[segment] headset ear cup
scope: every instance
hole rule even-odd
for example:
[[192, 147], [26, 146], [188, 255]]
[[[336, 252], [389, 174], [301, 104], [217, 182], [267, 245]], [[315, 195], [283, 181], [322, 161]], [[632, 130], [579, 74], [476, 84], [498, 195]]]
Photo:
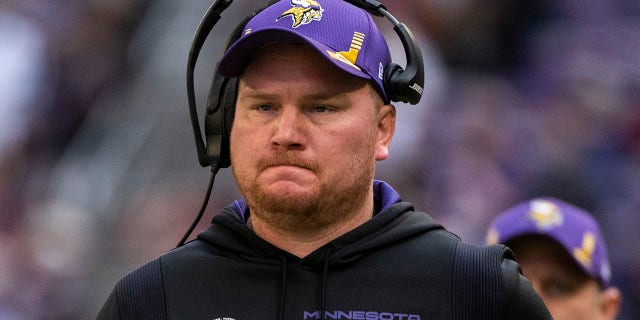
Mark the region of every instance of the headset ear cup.
[[415, 105], [420, 101], [423, 92], [424, 82], [424, 63], [420, 48], [412, 32], [404, 24], [400, 23], [393, 27], [402, 42], [407, 61], [406, 69], [396, 64], [391, 63], [384, 68], [384, 81], [385, 89], [390, 100], [404, 102]]
[[237, 93], [237, 78], [226, 78], [216, 73], [211, 87], [206, 109], [205, 120], [205, 134], [207, 150], [207, 156], [210, 164], [217, 163], [218, 168], [225, 168], [230, 166], [229, 138], [235, 112], [235, 105]]
[[398, 75], [402, 73], [403, 69], [401, 66], [395, 63], [390, 63], [385, 66], [384, 70], [383, 79], [383, 84], [385, 88], [386, 93], [390, 101], [400, 101], [399, 98], [398, 93], [400, 89], [398, 80], [400, 77]]
[[[223, 138], [227, 146], [229, 146], [230, 136], [233, 123], [235, 115], [238, 87], [238, 78], [230, 78], [226, 86], [223, 94], [221, 98], [221, 104], [224, 108], [224, 119]], [[227, 154], [231, 154], [227, 152]]]

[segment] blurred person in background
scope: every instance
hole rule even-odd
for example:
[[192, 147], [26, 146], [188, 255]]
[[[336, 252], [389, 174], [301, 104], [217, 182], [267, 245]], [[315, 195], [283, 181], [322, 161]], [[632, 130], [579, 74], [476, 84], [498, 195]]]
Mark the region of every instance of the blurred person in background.
[[616, 319], [622, 299], [619, 289], [611, 284], [611, 272], [606, 243], [599, 226], [591, 214], [567, 202], [549, 197], [540, 197], [520, 203], [504, 211], [493, 220], [488, 231], [486, 244], [502, 243], [510, 247], [513, 251], [526, 276], [531, 280], [535, 288], [541, 296], [555, 320], [607, 320]]

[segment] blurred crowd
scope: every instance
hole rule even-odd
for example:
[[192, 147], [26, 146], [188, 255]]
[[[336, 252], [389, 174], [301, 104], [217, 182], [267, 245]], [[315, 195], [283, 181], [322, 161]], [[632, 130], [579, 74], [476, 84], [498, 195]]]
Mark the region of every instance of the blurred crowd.
[[[0, 319], [93, 319], [117, 279], [140, 264], [174, 247], [195, 216], [205, 195], [210, 170], [198, 166], [187, 110], [185, 76], [188, 53], [196, 27], [211, 1], [127, 0], [1, 0], [0, 13]], [[391, 183], [403, 196], [469, 242], [482, 243], [490, 218], [515, 203], [541, 194], [558, 197], [587, 209], [597, 217], [610, 246], [614, 282], [623, 292], [622, 320], [640, 319], [640, 148], [640, 2], [633, 0], [515, 0], [386, 0], [387, 9], [412, 29], [422, 46], [426, 67], [425, 96], [418, 106], [397, 104], [398, 128], [389, 159], [379, 163], [377, 177]], [[196, 92], [202, 112], [215, 64], [231, 29], [256, 6], [250, 1], [237, 1], [225, 13], [205, 45], [196, 69]], [[219, 171], [207, 213], [196, 231], [204, 227], [216, 211], [239, 196], [229, 170]], [[388, 21], [380, 20], [396, 61], [404, 62], [404, 53]]]

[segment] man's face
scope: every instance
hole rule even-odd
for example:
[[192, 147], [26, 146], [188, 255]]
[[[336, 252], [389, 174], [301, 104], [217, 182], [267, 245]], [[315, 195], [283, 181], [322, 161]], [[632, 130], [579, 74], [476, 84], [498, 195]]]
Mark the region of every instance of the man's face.
[[230, 139], [232, 168], [240, 189], [247, 200], [253, 215], [283, 230], [296, 232], [323, 228], [346, 219], [366, 201], [371, 201], [375, 161], [387, 158], [390, 140], [395, 126], [395, 112], [392, 106], [384, 104], [367, 81], [349, 75], [339, 70], [310, 48], [302, 44], [279, 43], [266, 46], [259, 51], [240, 78], [235, 116]]
[[507, 244], [513, 251], [519, 264], [521, 265], [524, 275], [531, 281], [539, 295], [542, 297], [554, 320], [580, 320], [613, 319], [615, 313], [610, 311], [597, 281], [588, 276], [559, 244], [554, 241], [544, 237], [533, 236], [521, 238]]

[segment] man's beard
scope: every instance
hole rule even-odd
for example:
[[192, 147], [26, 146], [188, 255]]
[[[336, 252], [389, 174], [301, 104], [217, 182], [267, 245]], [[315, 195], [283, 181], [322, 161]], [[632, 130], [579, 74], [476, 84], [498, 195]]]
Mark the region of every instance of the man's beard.
[[[304, 195], [267, 192], [269, 186], [261, 186], [255, 180], [248, 186], [239, 186], [246, 198], [252, 213], [268, 224], [286, 232], [302, 234], [320, 231], [338, 225], [354, 216], [360, 210], [372, 189], [372, 182], [375, 170], [375, 161], [361, 157], [358, 159], [354, 159], [344, 174], [324, 181], [320, 186]], [[309, 169], [321, 177], [321, 170], [318, 166], [298, 160], [289, 159], [284, 161], [274, 160], [260, 164], [260, 168], [273, 164], [285, 163], [292, 164]]]

